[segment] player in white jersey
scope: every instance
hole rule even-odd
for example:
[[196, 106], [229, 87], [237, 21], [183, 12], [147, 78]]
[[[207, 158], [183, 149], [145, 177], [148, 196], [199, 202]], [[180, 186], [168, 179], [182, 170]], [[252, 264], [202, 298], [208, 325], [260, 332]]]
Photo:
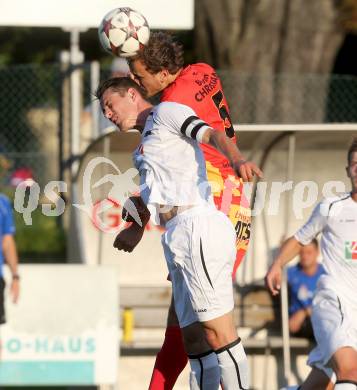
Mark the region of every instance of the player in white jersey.
[[[334, 388], [340, 390], [357, 390], [357, 296], [356, 292], [357, 280], [357, 137], [351, 145], [348, 152], [348, 164], [346, 170], [352, 184], [352, 191], [347, 194], [324, 200], [317, 205], [307, 223], [292, 237], [285, 241], [278, 256], [268, 272], [266, 278], [267, 285], [273, 295], [278, 294], [280, 288], [282, 267], [297, 255], [302, 245], [310, 243], [312, 239], [321, 233], [321, 250], [324, 264], [327, 274], [320, 277], [312, 308], [312, 322], [317, 345], [309, 355], [308, 364], [317, 370], [326, 372], [326, 368], [332, 368], [336, 375], [337, 380]], [[305, 389], [317, 389], [306, 381], [300, 388]]]
[[[198, 142], [205, 142], [219, 148], [229, 159], [234, 169], [241, 174], [243, 168], [250, 178], [255, 174], [261, 176], [261, 171], [252, 163], [245, 161], [236, 146], [231, 143], [224, 133], [215, 131], [195, 115], [192, 109], [181, 104], [170, 102], [162, 103], [153, 108], [143, 97], [139, 86], [129, 78], [115, 78], [102, 83], [97, 92], [105, 115], [124, 131], [134, 127], [142, 131], [142, 140], [134, 155], [135, 165], [139, 171], [141, 184], [140, 197], [136, 200], [137, 210], [145, 223], [150, 212], [152, 220], [167, 228], [161, 239], [172, 283], [176, 312], [182, 331], [193, 374], [191, 389], [218, 390], [221, 377], [225, 390], [248, 389], [249, 385], [247, 357], [234, 325], [232, 312], [234, 305], [231, 275], [236, 254], [234, 229], [228, 218], [215, 208], [211, 198], [210, 187], [207, 181], [204, 157]], [[114, 246], [127, 251], [132, 251], [142, 235], [144, 224], [135, 223], [117, 236]], [[134, 228], [134, 233], [127, 232]]]

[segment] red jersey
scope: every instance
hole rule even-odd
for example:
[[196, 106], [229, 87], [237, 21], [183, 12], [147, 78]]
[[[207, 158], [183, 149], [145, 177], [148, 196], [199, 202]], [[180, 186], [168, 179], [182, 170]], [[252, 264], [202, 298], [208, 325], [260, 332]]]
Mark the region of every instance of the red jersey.
[[[225, 131], [227, 136], [235, 142], [235, 133], [230, 118], [228, 105], [224, 95], [220, 80], [214, 69], [206, 63], [199, 63], [185, 67], [178, 76], [173, 83], [168, 86], [163, 92], [161, 97], [161, 101], [168, 101], [180, 103], [188, 106], [192, 108], [200, 118], [213, 128], [220, 131]], [[205, 159], [217, 168], [229, 167], [229, 163], [227, 159], [212, 146], [205, 144], [201, 144]]]
[[[229, 138], [236, 142], [233, 126], [230, 118], [228, 105], [223, 92], [220, 80], [214, 69], [207, 64], [199, 63], [185, 67], [174, 81], [162, 92], [161, 101], [168, 101], [180, 103], [191, 107], [202, 120], [218, 131], [224, 131]], [[235, 228], [237, 236], [237, 256], [233, 271], [233, 277], [246, 252], [250, 236], [250, 214], [249, 203], [243, 193], [243, 184], [241, 179], [236, 176], [226, 157], [210, 145], [200, 144], [205, 157], [208, 182], [213, 183], [212, 192], [216, 206], [228, 216]], [[227, 180], [234, 185], [231, 193], [226, 185]], [[228, 205], [225, 199], [225, 191], [228, 196]]]

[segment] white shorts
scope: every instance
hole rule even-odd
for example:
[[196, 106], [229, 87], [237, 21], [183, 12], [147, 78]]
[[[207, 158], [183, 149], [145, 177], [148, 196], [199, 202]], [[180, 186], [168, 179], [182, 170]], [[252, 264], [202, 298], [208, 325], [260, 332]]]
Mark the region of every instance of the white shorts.
[[232, 271], [236, 255], [236, 249], [235, 245], [236, 235], [232, 224], [226, 215], [212, 207], [204, 207], [200, 206], [186, 210], [166, 223], [166, 231], [161, 238], [172, 284], [176, 312], [181, 329], [197, 321], [202, 322], [216, 318], [233, 310], [234, 305], [233, 296]]
[[351, 347], [357, 350], [357, 314], [356, 310], [347, 304], [343, 296], [337, 294], [333, 289], [328, 287], [328, 277], [322, 276], [319, 281], [315, 296], [313, 300], [312, 309], [312, 323], [317, 346], [309, 353], [308, 364], [314, 366], [322, 370], [329, 376], [330, 359], [337, 350], [343, 347]]

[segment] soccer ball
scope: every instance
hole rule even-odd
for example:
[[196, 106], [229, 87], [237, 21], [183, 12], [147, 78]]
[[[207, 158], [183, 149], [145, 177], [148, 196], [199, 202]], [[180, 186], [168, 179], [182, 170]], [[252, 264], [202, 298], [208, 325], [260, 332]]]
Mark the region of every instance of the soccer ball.
[[150, 31], [147, 20], [145, 18], [142, 14], [128, 7], [123, 8], [116, 8], [106, 14], [101, 23], [98, 30], [99, 37], [102, 47], [107, 51], [119, 57], [130, 57], [135, 55], [141, 47], [147, 43], [150, 35]]

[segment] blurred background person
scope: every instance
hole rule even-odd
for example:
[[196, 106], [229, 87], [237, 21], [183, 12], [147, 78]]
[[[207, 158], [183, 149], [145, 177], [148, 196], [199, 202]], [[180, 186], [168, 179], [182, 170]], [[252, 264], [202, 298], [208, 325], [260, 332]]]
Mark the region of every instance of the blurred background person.
[[294, 266], [289, 267], [287, 271], [289, 294], [289, 328], [290, 332], [293, 336], [314, 339], [313, 331], [311, 321], [311, 309], [312, 301], [316, 288], [318, 279], [325, 271], [322, 264], [318, 262], [319, 251], [318, 242], [315, 238], [311, 243], [306, 245], [301, 248], [299, 256], [299, 262]]

